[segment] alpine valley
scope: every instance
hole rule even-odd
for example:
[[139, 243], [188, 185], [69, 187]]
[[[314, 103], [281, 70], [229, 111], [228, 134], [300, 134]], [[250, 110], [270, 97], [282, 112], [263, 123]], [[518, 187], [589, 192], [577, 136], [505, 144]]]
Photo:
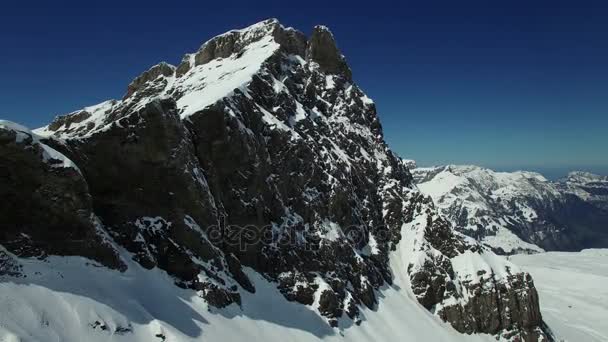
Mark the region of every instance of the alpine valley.
[[[555, 184], [533, 173], [502, 174], [474, 167], [446, 167], [412, 170], [386, 145], [374, 102], [354, 83], [350, 68], [327, 27], [316, 26], [309, 37], [272, 19], [214, 37], [176, 66], [165, 63], [154, 65], [131, 82], [121, 100], [111, 100], [63, 115], [42, 128], [31, 130], [12, 122], [0, 120], [0, 341], [238, 341], [249, 339], [264, 341], [404, 341], [552, 341], [562, 337], [553, 331], [580, 337], [553, 315], [549, 325], [543, 320], [542, 301], [550, 295], [538, 291], [528, 269], [549, 282], [543, 259], [517, 259], [523, 269], [496, 253], [539, 252], [543, 250], [575, 250], [606, 245], [606, 231], [590, 222], [606, 222], [606, 179], [579, 173]], [[587, 254], [599, 265], [607, 256], [601, 252]]]

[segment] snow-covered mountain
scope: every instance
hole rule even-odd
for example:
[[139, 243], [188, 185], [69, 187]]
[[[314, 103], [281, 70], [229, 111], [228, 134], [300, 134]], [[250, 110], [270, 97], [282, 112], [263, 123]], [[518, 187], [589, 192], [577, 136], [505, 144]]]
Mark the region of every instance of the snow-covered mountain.
[[559, 180], [556, 184], [561, 191], [573, 194], [591, 204], [603, 209], [608, 210], [608, 176], [601, 176], [586, 172], [576, 171], [568, 174], [568, 176]]
[[450, 219], [459, 231], [478, 240], [498, 253], [529, 253], [547, 250], [580, 250], [584, 248], [608, 247], [608, 211], [605, 210], [606, 201], [602, 194], [607, 190], [605, 178], [585, 173], [573, 172], [567, 179], [554, 182], [548, 180], [538, 173], [522, 171], [514, 172], [499, 172], [476, 166], [465, 166], [450, 165], [437, 167], [411, 169], [415, 180], [422, 192], [431, 196], [442, 214]]
[[456, 333], [478, 334], [473, 339], [551, 340], [541, 315], [532, 277], [471, 239], [453, 230], [428, 197], [419, 192], [407, 167], [387, 146], [374, 104], [354, 82], [349, 68], [327, 27], [317, 26], [309, 37], [272, 19], [212, 38], [176, 66], [160, 62], [132, 81], [123, 99], [106, 101], [56, 118], [51, 124], [33, 131], [5, 121], [0, 126], [0, 189], [2, 226], [0, 260], [0, 337], [6, 340], [61, 341], [141, 341], [240, 340], [244, 338], [310, 340], [324, 339], [387, 340], [405, 339], [452, 340], [473, 338]]

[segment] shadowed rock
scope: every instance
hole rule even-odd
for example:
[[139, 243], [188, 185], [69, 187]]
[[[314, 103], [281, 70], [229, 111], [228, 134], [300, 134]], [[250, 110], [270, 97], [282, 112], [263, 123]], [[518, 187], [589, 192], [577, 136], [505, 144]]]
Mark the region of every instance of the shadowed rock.
[[306, 58], [317, 63], [322, 71], [326, 73], [341, 74], [345, 76], [347, 80], [352, 80], [351, 72], [343, 56], [338, 49], [332, 33], [324, 26], [315, 26], [315, 27], [309, 41], [306, 53]]

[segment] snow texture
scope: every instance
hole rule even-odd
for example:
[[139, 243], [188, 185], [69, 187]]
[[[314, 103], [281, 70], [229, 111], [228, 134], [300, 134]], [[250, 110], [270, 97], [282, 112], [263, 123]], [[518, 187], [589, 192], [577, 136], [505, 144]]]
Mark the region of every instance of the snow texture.
[[130, 259], [130, 254], [122, 249], [123, 258], [128, 264], [128, 270], [123, 273], [107, 269], [81, 257], [51, 257], [44, 261], [36, 259], [17, 259], [23, 268], [22, 273], [27, 277], [14, 277], [0, 276], [0, 341], [62, 342], [101, 341], [210, 341], [240, 341], [250, 339], [272, 341], [368, 341], [415, 340], [438, 341], [494, 341], [495, 337], [487, 335], [464, 335], [457, 332], [419, 305], [410, 290], [409, 277], [406, 269], [412, 253], [404, 243], [391, 257], [390, 264], [395, 277], [394, 285], [382, 288], [382, 304], [375, 309], [363, 309], [362, 314], [363, 323], [359, 326], [352, 325], [348, 319], [340, 320], [339, 328], [330, 328], [314, 307], [287, 301], [274, 285], [252, 270], [245, 270], [257, 289], [255, 294], [240, 290], [243, 300], [242, 308], [235, 304], [223, 309], [212, 308], [194, 292], [176, 287], [170, 277], [158, 269], [146, 270]]
[[544, 319], [556, 336], [558, 341], [565, 341], [576, 342], [580, 341], [593, 342], [608, 341], [608, 326], [605, 321], [608, 316], [608, 255], [608, 249], [589, 249], [578, 252], [551, 252], [532, 255], [518, 255], [510, 257], [511, 261], [519, 265], [525, 271], [530, 273], [533, 277], [539, 294], [542, 314]]

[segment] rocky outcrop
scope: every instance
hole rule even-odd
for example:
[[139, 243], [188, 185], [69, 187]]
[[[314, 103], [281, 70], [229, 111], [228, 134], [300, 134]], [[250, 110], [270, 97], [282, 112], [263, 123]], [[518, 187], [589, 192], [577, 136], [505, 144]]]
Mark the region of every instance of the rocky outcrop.
[[37, 137], [28, 130], [12, 123], [0, 121], [0, 189], [0, 197], [3, 203], [0, 207], [0, 244], [10, 252], [21, 257], [44, 257], [49, 254], [58, 255], [74, 255], [85, 256], [111, 268], [122, 269], [124, 265], [110, 244], [105, 240], [94, 213], [87, 183], [77, 167], [58, 152], [38, 141]]
[[296, 30], [282, 27], [277, 19], [268, 19], [252, 26], [244, 30], [233, 30], [221, 35], [215, 37], [203, 44], [199, 50], [195, 53], [184, 57], [177, 68], [177, 77], [180, 77], [193, 67], [205, 64], [213, 60], [227, 58], [233, 55], [241, 54], [248, 45], [265, 37], [271, 35], [276, 42], [280, 44], [282, 50], [288, 54], [299, 55], [303, 55], [307, 45], [307, 40], [305, 35]]
[[[516, 266], [490, 253], [471, 239], [460, 236], [451, 229], [450, 223], [434, 213], [432, 201], [420, 200], [415, 209], [426, 213], [406, 225], [405, 239], [414, 239], [410, 243], [414, 257], [408, 266], [413, 292], [423, 306], [434, 312], [460, 332], [469, 334], [480, 332], [501, 336], [509, 340], [539, 341], [548, 341], [553, 338], [544, 329], [536, 290], [530, 276], [518, 270]], [[424, 231], [415, 229], [419, 225], [425, 225]]]
[[191, 135], [178, 115], [175, 102], [171, 99], [154, 99], [138, 110], [122, 117], [105, 130], [96, 134], [85, 140], [70, 140], [56, 146], [77, 163], [88, 181], [95, 211], [103, 221], [114, 240], [133, 254], [133, 258], [146, 268], [158, 267], [175, 276], [179, 285], [200, 290], [204, 297], [217, 306], [224, 306], [240, 300], [236, 287], [237, 282], [245, 289], [253, 291], [251, 284], [241, 270], [239, 261], [230, 255], [224, 256], [210, 241], [201, 227], [219, 226], [217, 209], [204, 175], [196, 157]]
[[125, 98], [130, 96], [137, 91], [144, 85], [148, 82], [156, 79], [161, 76], [167, 77], [171, 76], [176, 72], [176, 68], [168, 63], [163, 62], [154, 66], [139, 76], [135, 79], [129, 84]]
[[322, 72], [333, 74], [344, 74], [349, 81], [351, 78], [351, 72], [346, 62], [344, 57], [337, 48], [336, 43], [332, 34], [326, 26], [315, 26], [306, 51], [306, 58], [317, 63]]
[[500, 334], [507, 338], [518, 337], [525, 341], [545, 341], [549, 339], [542, 330], [542, 319], [539, 309], [538, 296], [530, 275], [519, 273], [511, 276], [505, 281], [485, 280], [479, 284], [466, 285], [466, 291], [472, 294], [472, 298], [464, 305], [451, 305], [443, 307], [438, 313], [441, 318], [450, 323], [458, 331], [469, 334], [481, 331], [491, 334]]
[[[311, 306], [334, 327], [343, 319], [360, 324], [359, 308], [382, 305], [377, 296], [383, 285], [392, 283], [390, 254], [405, 247], [411, 255], [410, 275], [418, 300], [430, 310], [468, 293], [469, 298], [479, 296], [472, 290], [455, 290], [451, 287], [465, 283], [458, 272], [448, 270], [458, 257], [469, 252], [482, 255], [481, 247], [452, 232], [449, 225], [438, 217], [430, 199], [420, 195], [406, 166], [386, 145], [374, 103], [353, 83], [351, 74], [328, 29], [318, 26], [308, 40], [298, 31], [281, 26], [275, 19], [227, 33], [205, 43], [198, 52], [186, 56], [180, 66], [146, 73], [130, 86], [123, 101], [111, 101], [83, 109], [90, 116], [75, 119], [81, 112], [74, 112], [35, 132], [48, 137], [45, 141], [77, 164], [88, 185], [92, 209], [111, 238], [145, 268], [159, 267], [174, 277], [178, 285], [194, 289], [212, 305], [219, 307], [241, 302], [241, 291], [256, 291], [242, 267], [246, 265], [272, 282], [287, 299]], [[446, 314], [453, 325], [463, 324], [476, 332], [497, 333], [479, 323], [485, 318], [478, 314], [456, 319]], [[523, 334], [538, 326], [539, 320], [524, 326], [523, 318], [502, 321], [497, 328]], [[500, 278], [510, 297], [512, 285], [522, 274], [513, 270], [513, 278]], [[499, 305], [512, 305], [505, 295]], [[538, 309], [537, 302], [524, 303]]]

